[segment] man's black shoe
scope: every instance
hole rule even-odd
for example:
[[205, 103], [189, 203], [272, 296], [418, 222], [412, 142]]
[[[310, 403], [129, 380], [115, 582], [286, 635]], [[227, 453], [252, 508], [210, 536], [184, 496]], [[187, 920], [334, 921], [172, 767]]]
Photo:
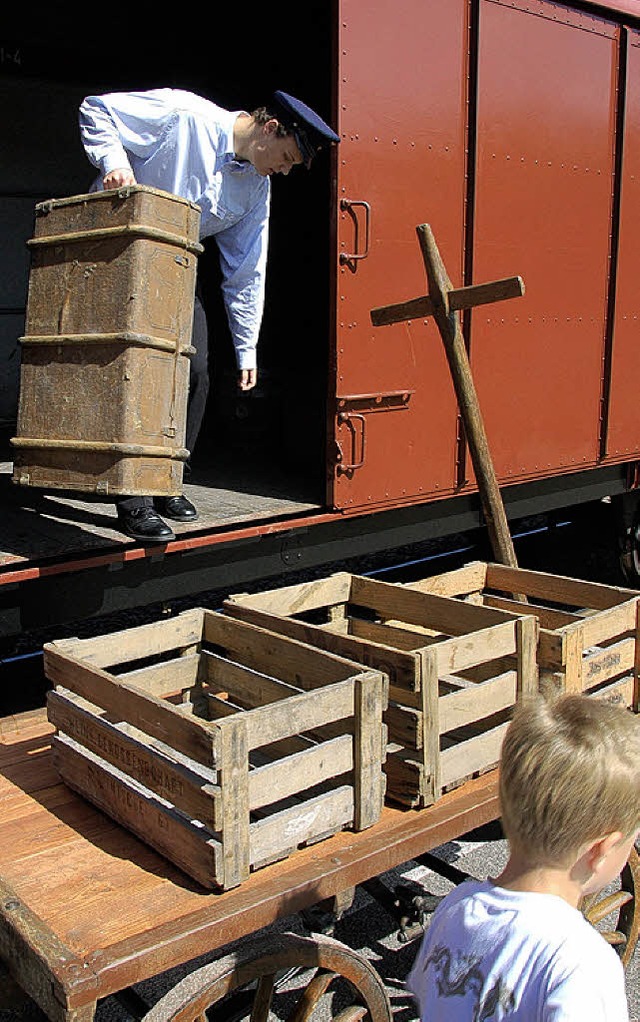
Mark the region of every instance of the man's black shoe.
[[125, 511], [119, 509], [118, 516], [119, 526], [126, 534], [143, 543], [166, 543], [175, 538], [175, 534], [156, 512], [152, 507], [144, 506]]
[[169, 497], [158, 497], [154, 498], [154, 506], [161, 514], [173, 520], [180, 522], [192, 522], [198, 520], [198, 513], [196, 508], [184, 495]]

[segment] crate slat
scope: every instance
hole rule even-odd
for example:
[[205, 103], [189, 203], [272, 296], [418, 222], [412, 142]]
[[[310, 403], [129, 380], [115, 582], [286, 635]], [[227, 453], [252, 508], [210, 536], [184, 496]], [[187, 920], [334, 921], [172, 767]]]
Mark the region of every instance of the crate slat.
[[319, 784], [351, 771], [354, 765], [354, 754], [352, 737], [344, 735], [317, 745], [306, 745], [302, 750], [252, 770], [249, 775], [249, 806], [252, 811], [261, 806], [277, 802], [297, 793], [305, 784], [301, 782], [301, 778], [314, 784]]
[[515, 704], [517, 695], [517, 673], [512, 671], [469, 688], [443, 696], [439, 699], [439, 733], [442, 734], [472, 723], [480, 717], [487, 717], [502, 710], [507, 710]]
[[517, 586], [524, 591], [525, 595], [562, 604], [573, 604], [603, 610], [638, 596], [633, 590], [581, 580], [549, 573], [511, 567], [494, 563], [487, 563], [485, 587], [510, 592]]
[[[454, 607], [449, 599], [426, 593], [421, 599], [410, 588], [368, 579], [358, 576], [353, 576], [353, 581], [351, 601], [390, 618], [399, 618], [411, 624], [424, 626], [430, 629], [436, 629], [451, 636], [459, 636], [482, 627], [490, 627], [500, 620], [501, 611], [463, 605]], [[501, 620], [508, 620], [507, 614]]]
[[113, 683], [115, 679], [102, 669], [84, 664], [57, 651], [52, 643], [46, 646], [44, 652], [45, 674], [53, 683], [68, 688], [123, 720], [127, 720], [142, 731], [162, 741], [205, 766], [215, 766], [215, 755], [213, 735], [204, 722], [196, 720], [187, 721], [173, 706], [149, 693], [142, 692], [125, 682]]
[[[441, 641], [444, 637], [441, 632], [434, 632], [430, 634], [429, 630], [412, 625], [403, 625], [388, 621], [383, 624], [352, 618], [345, 629], [344, 633], [361, 639], [401, 650], [411, 651], [415, 650], [417, 644], [422, 646], [428, 643]], [[415, 638], [418, 631], [420, 638]]]
[[314, 834], [327, 835], [335, 833], [347, 826], [352, 819], [354, 811], [353, 798], [353, 789], [348, 786], [343, 786], [330, 793], [312, 798], [305, 803], [303, 813], [297, 805], [284, 810], [269, 818], [258, 821], [253, 825], [251, 833], [251, 856], [253, 861], [261, 865], [268, 864], [286, 856], [301, 844], [306, 843], [313, 839]]
[[48, 695], [48, 717], [57, 729], [110, 764], [134, 775], [145, 787], [169, 801], [187, 815], [200, 821], [211, 830], [216, 830], [215, 809], [215, 796], [219, 794], [219, 789], [212, 786], [205, 777], [170, 759], [166, 752], [122, 731], [115, 725], [80, 705], [73, 693], [60, 689]]
[[201, 828], [197, 828], [163, 800], [133, 782], [130, 777], [63, 734], [58, 734], [51, 742], [56, 766], [65, 783], [165, 856], [206, 887], [212, 888], [212, 878], [221, 873], [221, 845]]
[[292, 615], [346, 603], [349, 597], [351, 579], [349, 573], [336, 573], [326, 578], [309, 583], [304, 583], [282, 587], [277, 590], [277, 597], [274, 602], [273, 591], [265, 591], [251, 595], [251, 602], [256, 608], [267, 612], [274, 611], [278, 607], [284, 608], [284, 613]]
[[256, 670], [228, 660], [224, 657], [205, 650], [202, 654], [206, 681], [209, 686], [215, 686], [215, 690], [227, 692], [232, 700], [246, 708], [265, 705], [302, 693], [300, 688], [278, 680]]
[[315, 691], [313, 700], [309, 699], [306, 692], [295, 695], [286, 700], [252, 709], [246, 716], [249, 748], [259, 748], [267, 741], [273, 742], [288, 737], [291, 733], [300, 734], [348, 717], [353, 713], [354, 706], [355, 684], [351, 679], [335, 684], [328, 688]]
[[443, 788], [447, 789], [453, 784], [458, 783], [461, 775], [471, 776], [478, 772], [490, 769], [498, 764], [500, 757], [500, 752], [508, 724], [506, 722], [487, 732], [457, 744], [441, 752], [441, 783]]
[[[536, 614], [541, 626], [549, 629], [560, 628], [575, 622], [579, 619], [576, 614], [541, 607], [536, 609]], [[484, 605], [517, 614], [522, 612], [522, 604], [517, 601], [498, 597], [488, 593], [482, 601]]]
[[590, 647], [599, 645], [604, 642], [608, 642], [613, 637], [635, 629], [637, 624], [638, 602], [638, 595], [618, 606], [595, 613], [583, 621], [581, 633], [585, 651]]
[[59, 651], [93, 666], [104, 667], [114, 664], [121, 664], [184, 647], [191, 647], [199, 642], [202, 634], [203, 610], [195, 609], [183, 612], [172, 619], [173, 628], [166, 628], [166, 621], [154, 622], [136, 626], [121, 632], [103, 635], [99, 644], [94, 638], [57, 640], [56, 646]]
[[146, 666], [126, 673], [127, 681], [135, 687], [163, 698], [175, 692], [185, 691], [194, 687], [199, 682], [200, 656], [197, 652], [180, 657], [173, 658], [164, 662]]
[[495, 624], [488, 628], [483, 628], [466, 635], [445, 640], [432, 647], [440, 674], [454, 674], [486, 661], [490, 661], [510, 655], [515, 655], [517, 646], [515, 629], [511, 620], [503, 624]]

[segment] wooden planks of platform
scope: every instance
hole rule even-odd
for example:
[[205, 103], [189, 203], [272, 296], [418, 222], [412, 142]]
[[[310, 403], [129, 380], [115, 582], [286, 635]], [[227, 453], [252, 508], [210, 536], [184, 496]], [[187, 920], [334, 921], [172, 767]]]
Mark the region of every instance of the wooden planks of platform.
[[[21, 567], [33, 562], [102, 551], [115, 546], [132, 547], [136, 542], [118, 530], [115, 504], [112, 500], [67, 492], [47, 492], [14, 486], [11, 481], [12, 462], [0, 460], [0, 512], [2, 519], [0, 542], [0, 567]], [[209, 531], [232, 528], [250, 523], [292, 517], [319, 510], [321, 506], [308, 500], [308, 490], [275, 473], [269, 472], [262, 477], [252, 476], [250, 482], [243, 482], [235, 475], [213, 468], [201, 468], [183, 491], [198, 508], [199, 519], [191, 524], [170, 523], [177, 537], [181, 538]]]

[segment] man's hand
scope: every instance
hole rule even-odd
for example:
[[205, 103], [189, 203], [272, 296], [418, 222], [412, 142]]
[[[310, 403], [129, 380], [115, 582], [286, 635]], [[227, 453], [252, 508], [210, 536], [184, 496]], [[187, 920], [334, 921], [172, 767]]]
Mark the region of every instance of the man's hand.
[[103, 179], [103, 188], [106, 190], [112, 190], [124, 187], [135, 185], [136, 181], [133, 173], [130, 168], [118, 168], [109, 172]]
[[238, 386], [240, 390], [247, 391], [254, 388], [257, 382], [257, 369], [243, 369], [239, 371], [238, 380]]

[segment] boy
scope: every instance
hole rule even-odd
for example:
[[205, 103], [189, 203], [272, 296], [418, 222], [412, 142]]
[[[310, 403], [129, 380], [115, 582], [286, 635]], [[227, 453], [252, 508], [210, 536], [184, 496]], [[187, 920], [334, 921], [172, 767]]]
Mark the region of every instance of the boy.
[[423, 1022], [478, 1022], [489, 1019], [513, 1022], [628, 1022], [623, 969], [617, 954], [582, 916], [578, 907], [583, 896], [601, 890], [621, 872], [640, 826], [640, 719], [626, 709], [577, 694], [550, 702], [540, 699], [526, 702], [517, 709], [503, 743], [500, 774], [500, 797], [503, 828], [509, 844], [509, 860], [496, 881], [467, 881], [446, 897], [435, 913], [407, 982], [418, 1001]]

